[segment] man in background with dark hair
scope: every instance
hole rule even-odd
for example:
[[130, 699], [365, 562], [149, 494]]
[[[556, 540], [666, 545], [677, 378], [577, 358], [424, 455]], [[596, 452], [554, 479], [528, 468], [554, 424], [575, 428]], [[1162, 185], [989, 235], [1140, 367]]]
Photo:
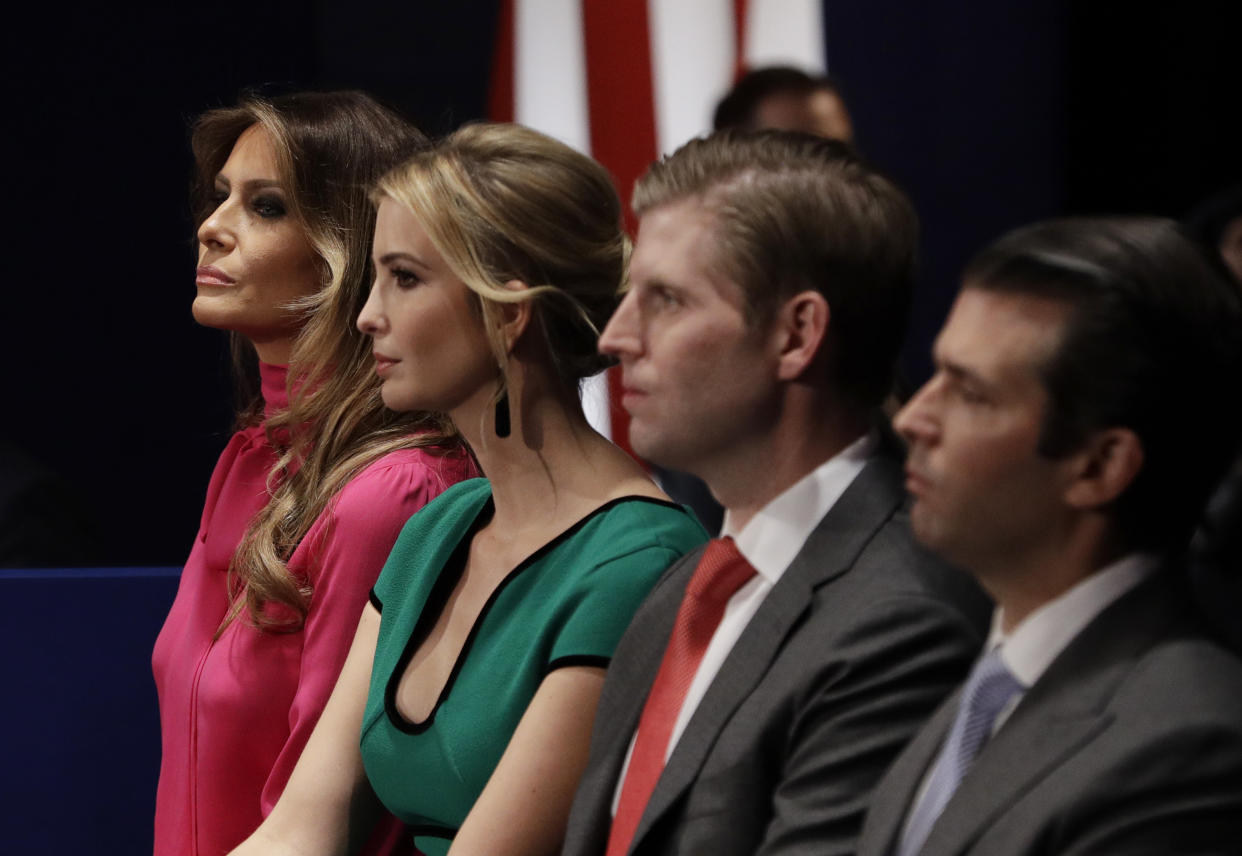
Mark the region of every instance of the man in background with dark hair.
[[1206, 498], [1237, 448], [1242, 405], [1239, 348], [1240, 299], [1168, 220], [1054, 220], [1014, 232], [983, 252], [967, 269], [962, 290], [935, 345], [936, 373], [898, 415], [895, 425], [911, 444], [907, 470], [915, 534], [927, 547], [969, 571], [997, 601], [992, 637], [962, 690], [948, 700], [891, 769], [876, 792], [859, 851], [867, 856], [923, 854], [1237, 853], [1242, 837], [1242, 662], [1207, 637], [1187, 590], [1182, 554]]
[[853, 848], [872, 787], [894, 756], [969, 666], [978, 649], [987, 602], [966, 577], [918, 551], [902, 514], [901, 462], [875, 427], [880, 403], [888, 390], [909, 307], [917, 222], [907, 197], [839, 143], [803, 134], [723, 132], [688, 144], [653, 166], [637, 185], [633, 203], [641, 223], [631, 266], [631, 288], [601, 336], [600, 350], [619, 357], [632, 446], [642, 457], [701, 476], [725, 507], [724, 535], [672, 567], [640, 608], [610, 664], [597, 714], [590, 758], [572, 812], [564, 853], [568, 855], [845, 853]]
[[793, 130], [853, 143], [853, 128], [849, 111], [836, 83], [827, 77], [813, 77], [794, 67], [772, 66], [752, 70], [743, 75], [718, 105], [714, 114], [713, 125], [716, 130], [728, 128]]

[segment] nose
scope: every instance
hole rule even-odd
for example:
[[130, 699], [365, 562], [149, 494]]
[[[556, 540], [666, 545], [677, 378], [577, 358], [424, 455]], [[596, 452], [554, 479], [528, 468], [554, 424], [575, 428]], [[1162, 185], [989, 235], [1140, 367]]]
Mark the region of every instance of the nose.
[[200, 225], [197, 231], [197, 238], [202, 246], [228, 251], [234, 246], [236, 237], [229, 218], [228, 207], [230, 203], [226, 199], [212, 211]]
[[598, 350], [603, 354], [620, 358], [631, 357], [641, 353], [642, 347], [641, 327], [638, 310], [636, 293], [632, 288], [624, 297], [602, 332], [598, 344]]
[[379, 288], [373, 285], [366, 301], [356, 321], [356, 326], [362, 333], [373, 337], [383, 332], [383, 314], [380, 310], [378, 294]]
[[938, 424], [933, 412], [932, 401], [935, 396], [935, 386], [938, 378], [933, 376], [906, 403], [893, 418], [893, 428], [910, 444], [932, 442], [938, 435]]

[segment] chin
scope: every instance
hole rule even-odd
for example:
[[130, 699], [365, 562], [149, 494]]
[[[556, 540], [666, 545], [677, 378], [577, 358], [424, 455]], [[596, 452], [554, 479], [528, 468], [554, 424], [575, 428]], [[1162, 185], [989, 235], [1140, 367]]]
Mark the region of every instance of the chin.
[[215, 329], [232, 330], [236, 327], [231, 322], [231, 313], [224, 308], [217, 305], [219, 301], [207, 296], [200, 295], [193, 301], [191, 309], [193, 318], [199, 325]]
[[917, 541], [930, 550], [938, 551], [939, 541], [937, 527], [926, 509], [921, 507], [923, 500], [916, 500], [910, 510], [910, 526]]
[[241, 299], [236, 293], [227, 291], [213, 292], [200, 290], [193, 301], [191, 309], [195, 321], [203, 326], [242, 333], [252, 338], [252, 334], [271, 336], [281, 332], [281, 328], [289, 325], [283, 324], [280, 316], [256, 310], [254, 306]]
[[381, 398], [386, 408], [393, 411], [402, 413], [409, 412], [418, 409], [408, 396], [402, 396], [399, 390], [390, 390], [389, 385], [386, 384], [381, 387]]
[[629, 438], [630, 446], [638, 456], [649, 462], [665, 469], [689, 472], [696, 457], [693, 449], [687, 448], [688, 444], [684, 442], [679, 443], [673, 438], [654, 436], [639, 429], [635, 431], [632, 422]]
[[628, 427], [628, 442], [633, 451], [645, 460], [660, 466], [671, 466], [665, 462], [661, 444], [647, 431], [638, 423], [631, 421]]

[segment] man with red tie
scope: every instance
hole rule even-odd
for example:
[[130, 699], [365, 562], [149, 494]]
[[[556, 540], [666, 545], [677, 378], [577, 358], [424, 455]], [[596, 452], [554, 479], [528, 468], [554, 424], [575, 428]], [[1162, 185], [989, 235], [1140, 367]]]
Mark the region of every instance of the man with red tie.
[[726, 508], [723, 536], [671, 568], [640, 610], [614, 656], [600, 702], [590, 760], [571, 813], [565, 855], [847, 853], [853, 848], [872, 787], [887, 765], [968, 668], [981, 644], [988, 604], [964, 576], [937, 563], [913, 543], [904, 514], [901, 463], [880, 428], [879, 410], [891, 381], [910, 303], [917, 220], [905, 195], [838, 143], [796, 133], [722, 132], [693, 142], [654, 165], [635, 187], [634, 206], [641, 222], [631, 269], [631, 289], [602, 335], [600, 349], [620, 359], [631, 444], [645, 459], [700, 476]]

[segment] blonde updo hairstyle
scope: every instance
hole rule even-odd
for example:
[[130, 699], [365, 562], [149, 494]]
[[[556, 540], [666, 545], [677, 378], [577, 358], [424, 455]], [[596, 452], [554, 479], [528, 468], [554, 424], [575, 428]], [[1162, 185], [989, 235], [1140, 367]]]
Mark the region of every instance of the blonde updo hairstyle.
[[258, 393], [257, 358], [251, 343], [236, 333], [231, 336], [239, 403], [237, 419], [240, 428], [263, 423], [269, 440], [281, 455], [268, 477], [269, 502], [252, 520], [232, 559], [230, 575], [234, 604], [219, 633], [244, 610], [254, 625], [269, 630], [294, 631], [303, 625], [311, 595], [310, 580], [295, 578], [286, 567], [291, 554], [340, 490], [367, 465], [394, 450], [432, 445], [445, 452], [461, 450], [460, 439], [445, 416], [423, 412], [397, 414], [383, 407], [369, 341], [353, 324], [367, 297], [370, 279], [369, 255], [375, 215], [368, 194], [378, 177], [414, 152], [428, 147], [425, 135], [362, 92], [300, 92], [272, 98], [246, 96], [234, 107], [208, 111], [197, 120], [191, 138], [196, 167], [195, 207], [200, 224], [212, 211], [212, 186], [238, 138], [250, 127], [261, 127], [271, 141], [290, 216], [302, 227], [319, 260], [321, 289], [287, 307], [303, 318], [292, 352], [288, 376], [293, 387], [289, 408], [263, 420], [264, 404]]
[[[621, 204], [607, 171], [594, 160], [543, 134], [514, 124], [473, 124], [464, 127], [385, 175], [377, 184], [376, 199], [389, 198], [411, 210], [452, 272], [476, 294], [498, 368], [498, 397], [505, 392], [508, 348], [501, 332], [500, 305], [533, 301], [532, 328], [541, 338], [555, 377], [565, 391], [578, 395], [580, 382], [614, 362], [597, 351], [598, 334], [618, 304], [628, 262], [629, 242], [622, 228]], [[516, 280], [529, 286], [525, 289], [506, 288], [506, 283]]]

